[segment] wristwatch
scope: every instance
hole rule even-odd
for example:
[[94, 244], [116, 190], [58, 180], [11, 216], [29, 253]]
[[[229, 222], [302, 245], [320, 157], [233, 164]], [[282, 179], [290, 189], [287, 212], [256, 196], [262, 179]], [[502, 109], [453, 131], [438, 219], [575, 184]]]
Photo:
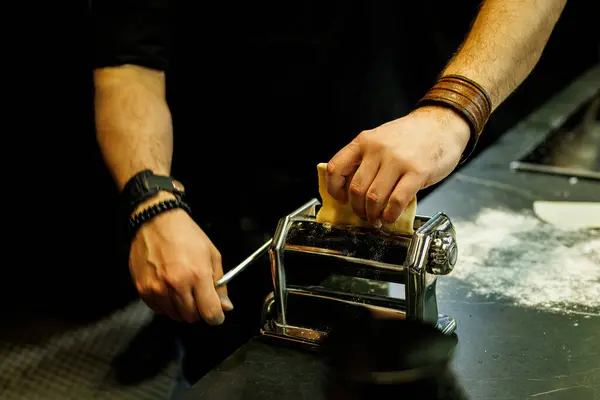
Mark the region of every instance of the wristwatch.
[[179, 199], [183, 198], [185, 193], [185, 189], [182, 183], [169, 176], [156, 175], [150, 170], [143, 170], [132, 177], [127, 183], [121, 193], [121, 201], [126, 215], [131, 215], [138, 206], [142, 203], [157, 195], [161, 191], [166, 191], [174, 194]]

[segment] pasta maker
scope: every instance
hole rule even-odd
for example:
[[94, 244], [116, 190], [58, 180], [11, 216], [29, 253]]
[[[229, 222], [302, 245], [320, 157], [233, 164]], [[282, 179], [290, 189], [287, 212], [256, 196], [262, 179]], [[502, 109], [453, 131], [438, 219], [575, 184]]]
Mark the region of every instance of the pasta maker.
[[262, 313], [261, 336], [316, 348], [332, 329], [332, 321], [341, 315], [359, 314], [367, 311], [376, 316], [412, 320], [431, 324], [447, 335], [456, 330], [456, 322], [452, 317], [438, 313], [436, 286], [438, 276], [450, 273], [457, 262], [457, 248], [455, 230], [449, 218], [441, 212], [430, 217], [416, 216], [414, 223], [414, 235], [391, 234], [374, 228], [334, 225], [315, 221], [320, 201], [313, 199], [279, 221], [274, 237], [248, 259], [255, 258], [268, 249], [274, 289], [265, 300]]

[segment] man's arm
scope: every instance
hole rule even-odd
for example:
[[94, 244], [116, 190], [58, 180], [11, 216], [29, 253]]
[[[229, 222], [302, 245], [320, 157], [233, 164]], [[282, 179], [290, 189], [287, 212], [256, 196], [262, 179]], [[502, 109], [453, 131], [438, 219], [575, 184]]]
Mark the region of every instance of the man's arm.
[[566, 3], [566, 0], [485, 0], [469, 34], [462, 46], [441, 75], [457, 74], [465, 76], [481, 85], [490, 95], [493, 110], [499, 106], [525, 79], [537, 63], [556, 23]]
[[165, 98], [165, 79], [164, 72], [133, 65], [95, 69], [94, 78], [96, 91], [95, 98], [97, 137], [104, 159], [114, 178], [120, 191], [131, 177], [142, 170], [151, 169], [155, 174], [170, 175], [173, 146], [171, 115]]
[[[457, 165], [469, 139], [470, 127], [459, 113], [445, 107], [428, 105], [417, 109], [405, 117], [389, 122], [369, 131], [362, 132], [349, 144], [337, 153], [329, 162], [327, 182], [329, 194], [341, 202], [347, 202], [346, 184], [350, 189], [349, 199], [356, 214], [367, 219], [376, 226], [393, 222], [398, 218], [420, 189], [434, 184], [448, 176]], [[566, 0], [485, 0], [466, 41], [441, 75], [461, 75], [479, 84], [489, 93], [492, 111], [506, 99], [529, 74], [539, 59], [553, 28], [566, 4]]]
[[106, 163], [120, 190], [132, 176], [144, 169], [150, 169], [159, 174], [169, 175], [172, 155], [172, 128], [170, 112], [166, 101], [164, 72], [169, 66], [169, 50], [172, 37], [172, 8], [170, 0], [102, 0], [92, 3], [92, 13], [95, 31], [94, 73], [97, 138]]
[[[173, 144], [171, 116], [165, 94], [165, 71], [168, 67], [168, 46], [171, 36], [171, 0], [102, 0], [94, 10], [96, 34], [96, 52], [94, 78], [97, 138], [104, 158], [120, 190], [138, 172], [148, 169], [159, 175], [170, 175]], [[225, 287], [216, 290], [213, 283], [223, 275], [220, 253], [202, 230], [183, 209], [165, 211], [142, 225], [131, 242], [129, 257], [129, 269], [137, 289], [147, 305], [157, 312], [164, 313], [175, 319], [194, 322], [201, 318], [210, 324], [221, 324], [225, 319], [223, 311], [233, 309]], [[163, 192], [138, 207], [138, 211], [173, 195]]]

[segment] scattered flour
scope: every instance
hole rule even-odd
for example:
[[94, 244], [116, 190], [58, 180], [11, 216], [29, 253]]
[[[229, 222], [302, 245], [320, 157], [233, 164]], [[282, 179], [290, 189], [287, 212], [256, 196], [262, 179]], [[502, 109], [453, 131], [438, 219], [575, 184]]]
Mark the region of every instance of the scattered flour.
[[540, 221], [534, 215], [491, 209], [486, 209], [476, 216], [474, 221], [455, 221], [459, 251], [458, 264], [450, 276], [466, 283], [470, 289], [470, 295], [480, 295], [507, 299], [517, 305], [564, 312], [573, 312], [589, 310], [597, 313], [600, 306], [600, 231], [573, 231], [561, 230]]

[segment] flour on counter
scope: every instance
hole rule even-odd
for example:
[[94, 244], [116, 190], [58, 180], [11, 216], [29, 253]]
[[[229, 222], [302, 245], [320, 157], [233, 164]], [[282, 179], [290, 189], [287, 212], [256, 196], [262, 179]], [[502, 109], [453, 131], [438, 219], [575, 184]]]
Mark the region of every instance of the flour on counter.
[[456, 227], [459, 250], [458, 263], [450, 276], [466, 283], [470, 288], [471, 295], [480, 295], [507, 299], [517, 305], [565, 312], [598, 308], [600, 304], [600, 231], [578, 231], [560, 230], [544, 223], [531, 214], [519, 213], [494, 209], [486, 209], [477, 215], [473, 221], [453, 221]]

